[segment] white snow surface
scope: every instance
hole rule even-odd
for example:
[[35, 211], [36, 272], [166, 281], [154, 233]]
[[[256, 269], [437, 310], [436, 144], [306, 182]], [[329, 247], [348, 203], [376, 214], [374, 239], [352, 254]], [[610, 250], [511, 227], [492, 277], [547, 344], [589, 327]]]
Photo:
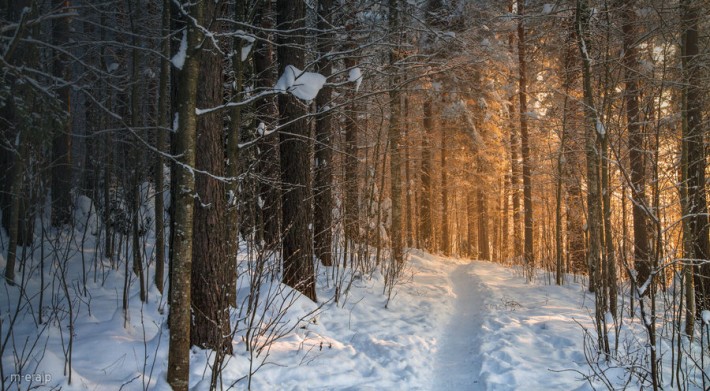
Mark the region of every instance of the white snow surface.
[[292, 65], [287, 65], [283, 73], [278, 80], [274, 88], [275, 90], [283, 92], [288, 92], [302, 100], [309, 101], [314, 99], [326, 81], [326, 77], [318, 73], [302, 71]]
[[[318, 305], [282, 286], [281, 299], [292, 298], [294, 304], [280, 323], [298, 325], [273, 344], [264, 360], [268, 363], [254, 375], [251, 387], [255, 390], [502, 390], [535, 389], [558, 390], [591, 389], [575, 371], [587, 372], [582, 350], [582, 330], [573, 320], [589, 327], [590, 320], [583, 287], [574, 284], [560, 287], [528, 282], [516, 271], [494, 263], [443, 258], [411, 249], [403, 279], [390, 302], [382, 292], [384, 279], [380, 273], [355, 279], [347, 296], [337, 304], [330, 300], [334, 294], [333, 282], [327, 283], [332, 268], [319, 267]], [[165, 298], [154, 288], [150, 289], [148, 303], [140, 304], [136, 280], [132, 282], [128, 321], [125, 328], [120, 299], [124, 269], [112, 271], [106, 263], [108, 275], [104, 285], [89, 278], [90, 300], [76, 301], [74, 309], [76, 318], [71, 386], [63, 374], [64, 360], [60, 328], [52, 321], [41, 339], [42, 348], [32, 354], [24, 373], [52, 374], [50, 383], [34, 383], [45, 389], [57, 386], [65, 390], [166, 390], [167, 354], [170, 331], [166, 327]], [[246, 389], [246, 380], [241, 380], [249, 370], [249, 356], [239, 332], [233, 342], [235, 355], [228, 359], [222, 375], [226, 385], [236, 382], [235, 389]], [[191, 353], [190, 390], [209, 390], [211, 351], [193, 348]], [[37, 328], [30, 314], [19, 316], [14, 340], [34, 339]], [[89, 199], [81, 198], [76, 216], [77, 222], [90, 221], [90, 231], [96, 228], [96, 210]], [[81, 259], [77, 254], [69, 263], [68, 277], [80, 287]], [[0, 308], [7, 309], [17, 302], [17, 288], [3, 287], [10, 295], [0, 295]], [[14, 373], [15, 365], [11, 353], [2, 356], [5, 374]], [[237, 300], [244, 300], [248, 287], [248, 277], [242, 273]], [[36, 291], [38, 281], [30, 280], [26, 289]], [[94, 250], [90, 234], [86, 247]], [[262, 290], [274, 289], [267, 282]], [[3, 319], [10, 315], [4, 310]]]

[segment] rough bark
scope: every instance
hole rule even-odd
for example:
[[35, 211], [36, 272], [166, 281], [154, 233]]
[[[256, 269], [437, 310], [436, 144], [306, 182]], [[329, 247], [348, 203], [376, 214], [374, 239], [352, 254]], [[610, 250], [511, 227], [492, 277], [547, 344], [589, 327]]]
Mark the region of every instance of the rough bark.
[[420, 172], [421, 192], [419, 199], [419, 223], [420, 241], [419, 245], [422, 249], [432, 251], [432, 216], [431, 209], [432, 197], [431, 193], [432, 189], [431, 182], [431, 153], [429, 149], [428, 142], [429, 138], [432, 134], [434, 125], [432, 102], [431, 98], [427, 97], [423, 104], [423, 132], [421, 154], [421, 168]]
[[[227, 204], [225, 183], [211, 176], [225, 176], [225, 141], [223, 129], [223, 119], [221, 113], [214, 112], [198, 116], [197, 127], [196, 158], [195, 163], [197, 169], [211, 174], [195, 174], [195, 189], [193, 234], [192, 305], [191, 344], [227, 353], [232, 352], [229, 312], [232, 295], [230, 291], [230, 280], [237, 278], [230, 273], [227, 252], [227, 226], [226, 217]], [[197, 107], [201, 108], [218, 106], [223, 103], [223, 59], [219, 50], [209, 40], [204, 43], [199, 55], [200, 82], [197, 91]], [[206, 1], [204, 17], [213, 32], [219, 32], [223, 29], [217, 19], [223, 17], [225, 13], [224, 5]]]
[[624, 51], [623, 59], [625, 88], [624, 93], [628, 138], [630, 177], [630, 187], [633, 204], [632, 208], [634, 240], [634, 263], [639, 283], [643, 283], [650, 277], [651, 269], [646, 208], [647, 204], [645, 192], [645, 170], [644, 137], [641, 127], [639, 113], [639, 76], [638, 53], [636, 42], [634, 0], [625, 0], [622, 9], [622, 24]]
[[[326, 84], [318, 94], [315, 101], [317, 114], [316, 121], [315, 170], [314, 197], [314, 252], [317, 258], [326, 266], [332, 265], [332, 184], [333, 180], [332, 147], [333, 117], [328, 106], [332, 104], [332, 88]], [[329, 33], [331, 16], [333, 4], [333, 0], [319, 0], [318, 5], [319, 20], [318, 27], [321, 32], [318, 38], [319, 51], [321, 58], [317, 65], [319, 73], [328, 77], [332, 72], [332, 65], [327, 55], [332, 50], [333, 34]]]
[[531, 172], [530, 151], [527, 118], [528, 118], [527, 101], [527, 80], [526, 37], [524, 24], [525, 6], [524, 1], [518, 1], [518, 14], [520, 18], [517, 29], [518, 37], [519, 92], [520, 134], [522, 166], [523, 192], [524, 226], [524, 257], [525, 265], [531, 269], [534, 265], [533, 232], [533, 214]]
[[[390, 158], [390, 176], [391, 220], [390, 235], [393, 261], [398, 265], [403, 262], [402, 200], [401, 168], [402, 164], [401, 151], [401, 122], [400, 92], [398, 84], [399, 78], [397, 65], [400, 55], [396, 43], [389, 53], [390, 76], [389, 85], [389, 96], [390, 118], [388, 132], [388, 138]], [[399, 2], [395, 0], [389, 0], [389, 9], [388, 22], [390, 31], [395, 37], [399, 36]], [[394, 42], [399, 42], [396, 37]]]
[[[281, 125], [280, 139], [281, 169], [281, 177], [284, 188], [282, 196], [282, 209], [283, 223], [282, 230], [283, 282], [299, 291], [312, 300], [316, 300], [312, 242], [310, 170], [310, 158], [308, 137], [310, 133], [305, 116], [308, 112], [307, 104], [290, 94], [281, 94], [278, 99]], [[281, 32], [278, 39], [279, 46], [277, 51], [279, 63], [279, 74], [283, 74], [287, 66], [291, 65], [299, 69], [304, 69], [305, 62], [302, 48], [305, 42], [303, 32], [298, 30], [304, 28], [305, 3], [299, 1], [295, 3], [287, 0], [277, 0], [277, 25]]]
[[[258, 184], [261, 200], [257, 218], [259, 222], [257, 228], [257, 241], [273, 247], [280, 239], [281, 221], [281, 197], [279, 185], [279, 166], [280, 162], [277, 133], [272, 133], [260, 138], [258, 142], [257, 169], [261, 179]], [[275, 57], [272, 41], [255, 41], [253, 50], [255, 87], [259, 91], [273, 87], [277, 81]], [[278, 107], [275, 97], [267, 96], [255, 102], [257, 127], [263, 122], [265, 130], [272, 131], [278, 124]], [[257, 10], [256, 23], [262, 29], [273, 29], [274, 19], [274, 14], [271, 1], [261, 1]]]
[[[162, 295], [164, 287], [165, 248], [164, 193], [165, 182], [164, 177], [164, 157], [159, 153], [156, 157], [154, 170], [155, 174], [155, 190], [156, 194], [154, 202], [155, 214], [155, 230], [156, 240], [155, 244], [156, 264], [154, 279], [155, 286]], [[167, 39], [162, 42], [162, 53], [164, 57], [161, 62], [158, 98], [158, 126], [156, 130], [156, 149], [160, 152], [166, 152], [166, 129], [170, 127], [169, 119], [170, 95], [169, 85], [170, 71], [170, 43]], [[162, 32], [164, 36], [168, 35], [170, 28], [170, 14], [171, 0], [163, 0], [162, 21]]]
[[[52, 198], [52, 211], [51, 224], [56, 227], [69, 223], [72, 209], [71, 198], [72, 174], [71, 149], [72, 139], [72, 126], [70, 92], [70, 88], [69, 85], [59, 88], [58, 95], [66, 116], [59, 127], [55, 132], [52, 139], [51, 192]], [[68, 42], [70, 30], [70, 17], [54, 19], [52, 35], [54, 45], [61, 46]], [[53, 65], [53, 75], [59, 79], [68, 80], [70, 71], [66, 63], [66, 54], [56, 53]], [[69, 1], [59, 0], [53, 0], [53, 6], [57, 9], [65, 9], [69, 7]]]
[[[189, 377], [191, 322], [191, 290], [194, 202], [195, 179], [191, 168], [195, 166], [195, 152], [197, 119], [195, 114], [198, 79], [200, 74], [199, 48], [203, 35], [199, 28], [191, 23], [186, 26], [187, 32], [187, 55], [182, 69], [179, 73], [177, 89], [177, 101], [179, 120], [175, 140], [178, 163], [174, 172], [176, 185], [174, 204], [174, 230], [170, 294], [170, 343], [169, 347], [167, 381], [175, 391], [188, 391]], [[188, 13], [200, 26], [203, 22], [203, 8], [206, 2], [197, 2], [189, 8]]]
[[441, 140], [440, 138], [441, 180], [441, 186], [440, 190], [441, 194], [441, 225], [440, 248], [442, 252], [445, 256], [451, 256], [451, 244], [449, 228], [449, 199], [448, 178], [447, 155], [447, 129], [448, 123], [445, 122], [440, 130]]
[[683, 138], [687, 153], [687, 177], [688, 215], [683, 217], [688, 220], [687, 226], [690, 232], [692, 247], [692, 253], [695, 271], [694, 275], [696, 310], [700, 311], [710, 308], [710, 261], [710, 246], [706, 186], [705, 178], [706, 162], [704, 139], [707, 128], [702, 119], [703, 103], [701, 76], [701, 62], [698, 39], [699, 35], [700, 2], [692, 0], [683, 0], [681, 4], [683, 35], [683, 51], [682, 60], [685, 82], [684, 90], [685, 98], [685, 124]]

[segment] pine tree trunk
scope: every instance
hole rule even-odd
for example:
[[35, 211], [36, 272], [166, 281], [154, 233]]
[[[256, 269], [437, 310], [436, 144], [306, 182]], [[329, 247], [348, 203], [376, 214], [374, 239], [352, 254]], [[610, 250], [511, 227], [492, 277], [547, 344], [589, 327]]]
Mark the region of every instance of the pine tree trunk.
[[[314, 210], [314, 255], [326, 266], [333, 265], [332, 254], [332, 187], [333, 179], [332, 148], [333, 118], [328, 106], [332, 104], [332, 88], [325, 84], [316, 97], [316, 134], [315, 157]], [[326, 33], [330, 28], [331, 15], [333, 6], [333, 0], [319, 0], [318, 5], [319, 20], [318, 27], [321, 31], [318, 40], [319, 51], [321, 58], [318, 64], [318, 72], [328, 78], [332, 72], [332, 65], [327, 56], [332, 49], [333, 39], [332, 34]]]
[[[164, 179], [164, 158], [160, 153], [166, 152], [166, 129], [170, 127], [169, 119], [170, 95], [169, 86], [170, 70], [170, 42], [166, 38], [162, 43], [162, 53], [164, 57], [160, 62], [161, 66], [158, 95], [158, 126], [156, 130], [156, 148], [159, 152], [156, 157], [155, 168], [155, 198], [154, 202], [155, 214], [155, 230], [156, 240], [155, 244], [156, 264], [154, 279], [155, 286], [162, 295], [164, 287], [165, 248], [164, 191], [165, 184]], [[162, 36], [167, 36], [170, 30], [170, 14], [171, 0], [163, 0], [162, 21]]]
[[[62, 105], [62, 109], [66, 110], [67, 117], [63, 120], [62, 125], [55, 133], [52, 140], [51, 192], [52, 198], [52, 215], [51, 222], [53, 227], [58, 227], [70, 222], [72, 205], [71, 200], [72, 174], [71, 152], [72, 136], [72, 127], [70, 89], [68, 85], [60, 88], [58, 92]], [[52, 35], [54, 45], [61, 46], [69, 41], [70, 25], [70, 17], [54, 19]], [[60, 79], [68, 80], [70, 71], [66, 65], [66, 56], [61, 53], [56, 53], [53, 65], [53, 75]], [[69, 1], [61, 0], [52, 0], [54, 9], [65, 9], [69, 7]]]
[[[358, 201], [360, 192], [358, 179], [358, 138], [359, 128], [357, 119], [358, 111], [358, 105], [356, 99], [355, 83], [353, 82], [349, 87], [346, 95], [349, 100], [347, 107], [347, 112], [344, 119], [345, 141], [345, 145], [344, 168], [345, 172], [344, 185], [345, 198], [344, 211], [344, 221], [345, 239], [348, 243], [347, 246], [351, 254], [355, 242], [359, 241], [359, 232], [360, 228], [358, 215], [359, 215]], [[357, 65], [355, 56], [347, 56], [344, 61], [346, 69], [351, 69]], [[354, 44], [347, 46], [347, 50], [354, 50]], [[349, 255], [345, 253], [345, 258]]]
[[[223, 129], [223, 118], [220, 111], [201, 115], [197, 121], [196, 168], [209, 174], [195, 174], [196, 197], [194, 207], [192, 290], [192, 307], [191, 344], [228, 354], [232, 352], [229, 310], [233, 294], [230, 290], [232, 280], [236, 279], [230, 264], [224, 260], [230, 259], [227, 252], [229, 238], [226, 219], [227, 201], [225, 183], [211, 176], [225, 177], [225, 141]], [[199, 63], [200, 80], [197, 90], [197, 108], [216, 107], [223, 103], [223, 57], [209, 40], [202, 44]], [[223, 29], [218, 19], [224, 17], [225, 11], [224, 6], [217, 5], [213, 2], [205, 2], [204, 18], [211, 27], [211, 31], [219, 34]]]
[[[523, 190], [524, 218], [524, 259], [526, 267], [530, 270], [534, 267], [533, 236], [533, 215], [532, 194], [531, 171], [529, 140], [527, 121], [528, 116], [527, 103], [527, 90], [526, 37], [523, 18], [525, 14], [525, 1], [518, 1], [518, 14], [520, 18], [517, 26], [518, 38], [519, 82], [519, 102], [521, 147]], [[528, 278], [532, 277], [528, 274]]]
[[192, 169], [195, 165], [196, 130], [197, 122], [196, 110], [197, 87], [200, 74], [200, 64], [198, 48], [202, 41], [203, 34], [198, 26], [203, 26], [203, 14], [205, 2], [196, 2], [188, 11], [189, 15], [198, 25], [187, 23], [187, 53], [183, 67], [179, 73], [177, 86], [178, 122], [177, 132], [175, 140], [178, 163], [174, 172], [176, 185], [174, 202], [174, 229], [170, 292], [170, 343], [169, 347], [167, 381], [175, 391], [187, 391], [189, 384], [191, 310], [192, 262], [194, 202], [195, 180]]
[[433, 131], [433, 103], [431, 98], [425, 97], [423, 105], [423, 131], [421, 153], [421, 171], [420, 169], [421, 194], [419, 198], [419, 223], [420, 241], [419, 245], [423, 250], [432, 251], [432, 215], [431, 211], [432, 197], [431, 193], [432, 189], [431, 182], [431, 152], [428, 144]]
[[467, 223], [467, 255], [472, 259], [476, 259], [478, 255], [477, 253], [476, 238], [476, 209], [475, 205], [476, 201], [476, 195], [474, 191], [469, 191], [466, 195]]
[[[274, 246], [280, 241], [281, 219], [281, 194], [278, 186], [280, 163], [277, 133], [262, 136], [257, 144], [259, 153], [257, 169], [263, 179], [258, 183], [259, 188], [258, 192], [261, 199], [256, 217], [259, 222], [257, 228], [257, 239], [260, 245], [262, 238], [265, 245]], [[258, 40], [253, 46], [255, 87], [259, 90], [271, 88], [276, 84], [276, 67], [273, 46], [272, 42]], [[257, 128], [262, 122], [266, 131], [272, 131], [278, 126], [278, 109], [276, 99], [270, 96], [266, 96], [256, 102], [256, 122]], [[255, 24], [261, 28], [269, 30], [273, 28], [274, 14], [271, 1], [259, 2]]]
[[[280, 133], [281, 177], [284, 188], [282, 196], [283, 237], [283, 282], [299, 291], [311, 300], [316, 301], [312, 243], [310, 169], [309, 137], [310, 133], [305, 116], [308, 112], [307, 104], [290, 94], [280, 94], [279, 99], [279, 111], [282, 128]], [[302, 31], [297, 31], [305, 26], [305, 3], [301, 2], [294, 3], [288, 0], [277, 0], [277, 24], [283, 33], [279, 36], [278, 58], [279, 62], [279, 74], [283, 74], [289, 64], [302, 70], [305, 64], [303, 51], [304, 35]]]
[[[414, 235], [413, 224], [414, 215], [412, 206], [413, 204], [413, 195], [411, 178], [410, 149], [410, 143], [409, 141], [412, 133], [410, 129], [409, 122], [406, 123], [404, 131], [405, 135], [404, 155], [405, 183], [404, 191], [405, 195], [405, 237], [404, 244], [409, 248], [413, 247], [413, 239]], [[409, 119], [409, 99], [405, 95], [404, 104], [404, 117]]]
[[[390, 235], [393, 261], [395, 265], [401, 265], [403, 261], [402, 234], [402, 207], [401, 158], [400, 153], [401, 145], [401, 134], [400, 123], [401, 119], [400, 94], [398, 83], [399, 79], [397, 64], [400, 56], [398, 46], [396, 43], [389, 53], [390, 66], [389, 95], [390, 119], [388, 133], [388, 137], [390, 157], [390, 171], [391, 221]], [[389, 11], [388, 20], [390, 32], [395, 38], [395, 43], [399, 41], [400, 30], [399, 21], [399, 0], [389, 0]]]
[[[522, 179], [522, 175], [519, 157], [519, 144], [518, 127], [515, 122], [514, 117], [514, 105], [515, 95], [511, 94], [508, 99], [509, 113], [510, 141], [510, 184], [512, 196], [512, 203], [513, 247], [513, 258], [517, 259], [523, 255], [523, 233], [521, 229], [523, 226], [521, 219], [521, 196], [520, 191]], [[508, 48], [511, 56], [515, 55], [513, 45], [515, 39], [515, 34], [511, 31], [508, 37]], [[508, 4], [508, 11], [512, 13], [515, 0], [510, 0]], [[515, 78], [512, 69], [509, 76], [511, 80]], [[509, 87], [514, 90], [513, 86]]]
[[685, 127], [683, 136], [687, 150], [687, 184], [688, 206], [688, 226], [690, 231], [695, 269], [694, 277], [696, 307], [698, 311], [710, 308], [710, 261], [710, 246], [706, 186], [705, 178], [706, 164], [704, 137], [707, 130], [702, 118], [702, 82], [701, 59], [699, 55], [699, 17], [703, 14], [700, 10], [700, 2], [692, 0], [683, 0], [681, 4], [683, 35], [683, 51], [682, 60], [685, 82], [685, 102], [686, 106], [683, 110], [686, 116]]
[[486, 196], [484, 190], [479, 187], [476, 192], [477, 193], [476, 198], [478, 213], [478, 248], [479, 252], [478, 259], [485, 260], [491, 260], [490, 253], [490, 248], [488, 234], [488, 216], [486, 203]]
[[634, 264], [639, 284], [643, 284], [650, 277], [651, 269], [647, 220], [645, 209], [648, 205], [645, 193], [645, 171], [644, 138], [641, 127], [639, 113], [639, 82], [638, 57], [636, 45], [635, 22], [635, 12], [634, 8], [635, 0], [625, 0], [622, 8], [624, 50], [623, 63], [625, 71], [624, 75], [625, 89], [624, 93], [626, 112], [628, 139], [631, 195], [633, 202], [632, 210], [634, 239]]
[[441, 137], [440, 141], [441, 157], [441, 212], [442, 210], [441, 226], [440, 249], [445, 256], [451, 256], [451, 245], [449, 227], [449, 201], [448, 178], [447, 155], [447, 129], [449, 125], [448, 121], [444, 123], [440, 130]]

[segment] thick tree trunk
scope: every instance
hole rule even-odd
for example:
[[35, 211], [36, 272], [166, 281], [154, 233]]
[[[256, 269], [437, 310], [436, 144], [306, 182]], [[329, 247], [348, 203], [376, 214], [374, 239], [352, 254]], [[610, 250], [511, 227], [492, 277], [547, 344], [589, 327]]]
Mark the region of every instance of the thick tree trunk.
[[203, 26], [203, 14], [205, 2], [198, 2], [188, 9], [189, 17], [193, 18], [198, 27], [191, 23], [187, 24], [187, 54], [178, 81], [177, 89], [178, 115], [179, 119], [175, 141], [178, 163], [174, 172], [176, 185], [174, 202], [174, 230], [170, 294], [170, 338], [167, 379], [174, 391], [187, 391], [189, 384], [191, 309], [192, 263], [194, 200], [195, 179], [191, 168], [195, 166], [195, 153], [197, 117], [195, 113], [198, 81], [200, 74], [200, 64], [198, 48], [202, 41], [203, 35], [198, 26]]
[[688, 220], [687, 226], [690, 232], [695, 271], [694, 275], [696, 310], [700, 311], [710, 308], [710, 261], [710, 246], [706, 186], [705, 178], [706, 164], [704, 137], [707, 130], [702, 118], [703, 107], [702, 102], [701, 63], [698, 39], [699, 34], [700, 2], [692, 0], [683, 0], [681, 4], [683, 33], [683, 51], [682, 60], [685, 82], [685, 107], [683, 111], [685, 115], [685, 122], [683, 138], [687, 153], [687, 177], [688, 215], [683, 218]]
[[[284, 188], [282, 196], [283, 282], [299, 291], [312, 300], [316, 300], [312, 242], [310, 168], [310, 155], [308, 138], [310, 133], [305, 116], [308, 112], [308, 105], [290, 94], [281, 94], [279, 98], [279, 111], [282, 128], [280, 133], [281, 177]], [[280, 30], [278, 52], [279, 74], [283, 74], [288, 64], [302, 70], [305, 64], [303, 51], [304, 33], [298, 30], [304, 28], [305, 18], [305, 3], [301, 2], [294, 3], [288, 0], [277, 0], [277, 24]]]
[[[210, 176], [225, 176], [225, 141], [223, 129], [223, 119], [220, 111], [199, 116], [197, 123], [196, 168], [209, 174], [196, 174], [195, 179], [196, 198], [194, 208], [192, 288], [192, 307], [191, 344], [229, 354], [232, 350], [229, 315], [230, 301], [234, 294], [230, 292], [231, 280], [236, 278], [228, 262], [227, 245], [228, 240], [226, 216], [227, 204], [225, 183]], [[209, 40], [203, 43], [199, 56], [200, 81], [197, 91], [197, 107], [202, 108], [216, 107], [223, 103], [223, 57]], [[213, 32], [222, 31], [220, 24], [217, 20], [225, 15], [223, 7], [212, 2], [206, 2], [204, 17]]]
[[[278, 185], [279, 179], [280, 161], [278, 143], [278, 133], [264, 134], [258, 141], [257, 166], [261, 179], [257, 185], [261, 200], [258, 204], [257, 217], [258, 222], [257, 231], [257, 240], [259, 244], [263, 243], [268, 246], [276, 246], [280, 240], [281, 220], [281, 193]], [[272, 42], [259, 40], [253, 46], [255, 84], [257, 91], [272, 88], [277, 82], [275, 57]], [[278, 125], [278, 107], [275, 97], [266, 96], [256, 102], [256, 127], [263, 123], [263, 129], [267, 132], [273, 131]], [[271, 1], [261, 1], [258, 6], [256, 24], [263, 29], [273, 29], [274, 15]]]
[[[71, 149], [72, 139], [72, 124], [70, 94], [70, 88], [68, 85], [59, 89], [58, 94], [67, 117], [62, 121], [62, 126], [55, 131], [52, 140], [51, 190], [52, 200], [52, 215], [51, 222], [53, 227], [58, 227], [70, 222], [72, 205], [71, 197], [72, 177]], [[54, 45], [61, 46], [68, 42], [70, 30], [70, 17], [54, 20], [52, 35]], [[67, 80], [70, 71], [66, 63], [66, 56], [61, 53], [56, 53], [53, 67], [53, 74], [56, 78]], [[53, 0], [53, 7], [57, 9], [64, 9], [69, 7], [69, 1], [59, 0]]]

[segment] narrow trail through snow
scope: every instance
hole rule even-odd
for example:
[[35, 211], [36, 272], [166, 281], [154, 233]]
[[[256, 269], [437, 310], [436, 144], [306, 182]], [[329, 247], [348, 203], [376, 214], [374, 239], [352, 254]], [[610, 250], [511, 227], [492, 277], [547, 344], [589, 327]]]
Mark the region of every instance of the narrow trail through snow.
[[456, 296], [454, 312], [445, 332], [441, 337], [440, 347], [437, 354], [431, 390], [477, 390], [484, 386], [478, 380], [481, 369], [480, 339], [483, 332], [483, 321], [486, 315], [486, 307], [484, 298], [490, 293], [479, 277], [472, 273], [474, 269], [474, 262], [456, 267], [449, 275]]

